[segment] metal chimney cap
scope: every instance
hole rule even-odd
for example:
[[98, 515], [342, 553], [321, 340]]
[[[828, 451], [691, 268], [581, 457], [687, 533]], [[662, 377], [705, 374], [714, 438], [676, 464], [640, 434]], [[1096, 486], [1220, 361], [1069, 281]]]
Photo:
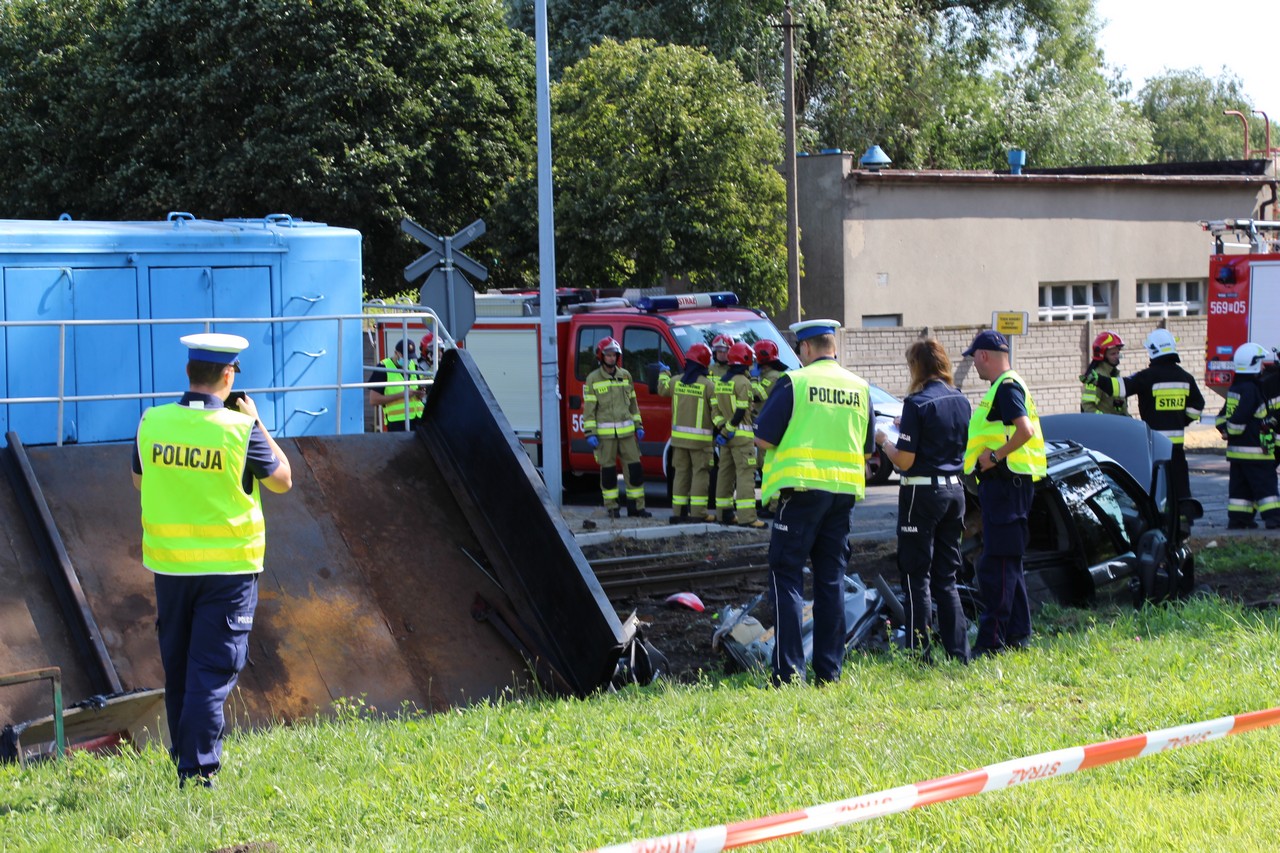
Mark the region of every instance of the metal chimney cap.
[[859, 161], [859, 165], [871, 171], [878, 171], [883, 167], [890, 165], [892, 161], [879, 145], [872, 145], [862, 156]]

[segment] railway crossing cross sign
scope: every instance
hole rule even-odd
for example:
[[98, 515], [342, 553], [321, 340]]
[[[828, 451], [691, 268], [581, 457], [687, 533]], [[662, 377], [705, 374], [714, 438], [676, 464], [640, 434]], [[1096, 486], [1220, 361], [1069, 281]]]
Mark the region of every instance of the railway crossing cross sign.
[[488, 276], [487, 268], [461, 252], [462, 248], [486, 232], [484, 220], [477, 220], [451, 236], [441, 238], [406, 217], [401, 222], [402, 230], [425, 245], [427, 252], [404, 268], [405, 279], [410, 282], [430, 271], [419, 295], [419, 304], [432, 308], [454, 340], [462, 340], [473, 325], [475, 318], [474, 290], [466, 277], [455, 275], [457, 270], [479, 281], [485, 281]]

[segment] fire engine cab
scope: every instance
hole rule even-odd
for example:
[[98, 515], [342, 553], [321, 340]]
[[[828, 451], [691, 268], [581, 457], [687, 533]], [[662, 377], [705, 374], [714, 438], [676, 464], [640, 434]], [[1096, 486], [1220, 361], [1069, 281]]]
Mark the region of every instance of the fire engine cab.
[[1234, 378], [1233, 352], [1244, 342], [1253, 341], [1269, 348], [1280, 344], [1280, 222], [1245, 219], [1200, 221], [1201, 228], [1213, 235], [1214, 241], [1209, 267], [1206, 346], [1206, 385], [1224, 394]]
[[[607, 336], [620, 342], [623, 350], [622, 366], [632, 374], [645, 431], [640, 447], [646, 477], [666, 478], [672, 402], [650, 391], [660, 362], [677, 374], [683, 369], [687, 348], [697, 341], [708, 344], [721, 333], [750, 344], [762, 339], [776, 342], [782, 360], [795, 369], [800, 364], [790, 345], [762, 311], [739, 305], [736, 295], [729, 292], [670, 295], [645, 295], [627, 292], [612, 297], [588, 290], [564, 289], [557, 293], [557, 339], [562, 450], [561, 457], [567, 474], [595, 474], [599, 470], [583, 430], [583, 381], [597, 366], [596, 345]], [[541, 464], [541, 384], [539, 363], [540, 319], [539, 296], [535, 293], [497, 293], [476, 296], [476, 320], [465, 339], [465, 348], [471, 353], [501, 409], [536, 464]]]

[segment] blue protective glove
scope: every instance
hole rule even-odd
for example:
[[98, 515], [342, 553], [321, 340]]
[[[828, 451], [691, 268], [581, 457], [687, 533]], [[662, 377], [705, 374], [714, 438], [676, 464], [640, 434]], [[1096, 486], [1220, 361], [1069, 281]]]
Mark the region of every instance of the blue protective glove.
[[761, 370], [759, 364], [755, 363], [752, 367], [750, 371], [750, 377], [754, 379], [759, 378], [761, 374]]
[[587, 442], [589, 446], [592, 450], [598, 449], [599, 444], [599, 440], [597, 436], [593, 435], [587, 437]]
[[643, 427], [638, 427], [636, 431], [637, 440], [641, 442], [644, 438], [645, 433]]
[[722, 434], [717, 435], [714, 442], [717, 447], [722, 447], [727, 446], [728, 438], [724, 433], [720, 433]]
[[659, 361], [658, 364], [658, 368], [660, 372], [668, 373], [671, 372], [671, 368], [663, 362]]

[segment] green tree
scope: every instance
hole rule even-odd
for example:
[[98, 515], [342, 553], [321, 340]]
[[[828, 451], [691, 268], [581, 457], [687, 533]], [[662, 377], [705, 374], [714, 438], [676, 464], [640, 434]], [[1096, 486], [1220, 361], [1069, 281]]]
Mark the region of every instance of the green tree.
[[[634, 40], [623, 44], [605, 40], [568, 71], [552, 91], [557, 277], [561, 286], [661, 286], [668, 278], [685, 280], [693, 290], [731, 288], [750, 304], [766, 308], [786, 303], [785, 187], [777, 166], [782, 153], [776, 113], [766, 108], [764, 92], [744, 82], [733, 66], [718, 62], [704, 51]], [[532, 172], [522, 181], [512, 184], [501, 220], [532, 222]], [[522, 247], [517, 229], [506, 229], [512, 256], [532, 250], [526, 230]]]
[[1241, 158], [1244, 153], [1243, 129], [1237, 117], [1224, 115], [1223, 110], [1238, 110], [1250, 119], [1250, 147], [1263, 148], [1265, 125], [1261, 120], [1250, 118], [1251, 102], [1244, 92], [1240, 80], [1226, 69], [1214, 80], [1197, 68], [1188, 70], [1174, 70], [1149, 79], [1137, 95], [1141, 113], [1154, 126], [1153, 137], [1158, 152], [1157, 160], [1178, 162], [1194, 162]]
[[358, 228], [363, 234], [367, 292], [381, 296], [407, 288], [399, 270], [421, 250], [399, 231], [403, 215], [447, 234], [483, 214], [504, 180], [529, 156], [533, 134], [533, 51], [529, 40], [506, 25], [502, 0], [264, 0], [254, 3], [224, 0], [12, 0], [0, 12], [0, 131], [7, 155], [0, 159], [0, 202], [7, 216], [49, 217], [65, 211], [79, 218], [154, 218], [176, 209], [211, 218], [282, 213]]

